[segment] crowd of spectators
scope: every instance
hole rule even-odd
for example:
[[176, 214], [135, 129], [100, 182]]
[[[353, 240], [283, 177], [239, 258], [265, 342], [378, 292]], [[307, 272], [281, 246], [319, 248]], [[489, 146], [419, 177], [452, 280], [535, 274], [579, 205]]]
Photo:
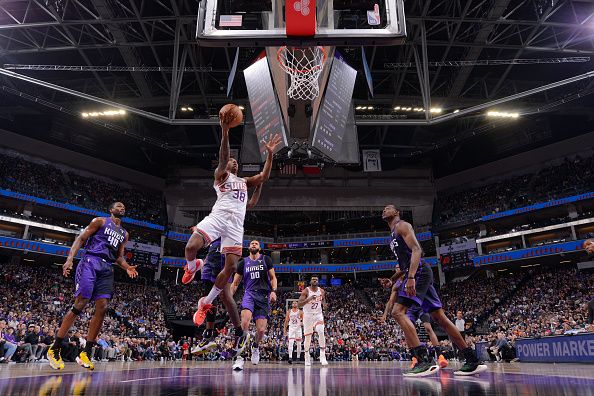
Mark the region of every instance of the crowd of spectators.
[[590, 191], [594, 188], [594, 155], [586, 157], [565, 158], [561, 164], [549, 166], [536, 172], [516, 176], [477, 187], [456, 191], [439, 193], [435, 202], [434, 213], [436, 213], [434, 224], [454, 223], [464, 221], [471, 221], [485, 215], [525, 206]]
[[[1, 264], [0, 269], [0, 350], [0, 361], [9, 362], [23, 362], [44, 361], [48, 347], [53, 341], [62, 317], [72, 305], [73, 278], [63, 278], [60, 267], [50, 267], [31, 264]], [[169, 338], [161, 306], [160, 295], [156, 286], [147, 286], [141, 283], [131, 283], [115, 282], [114, 295], [110, 303], [97, 347], [97, 359], [132, 358], [133, 351], [146, 350], [149, 344], [155, 347]], [[90, 303], [82, 313], [65, 340], [63, 356], [67, 361], [74, 361], [79, 351], [83, 349], [89, 320], [93, 313], [93, 307]], [[154, 358], [162, 355], [153, 349]]]
[[126, 206], [127, 216], [137, 219], [160, 224], [164, 224], [164, 200], [161, 192], [135, 187], [98, 177], [92, 177], [84, 176], [74, 172], [64, 170], [49, 164], [43, 164], [28, 160], [20, 156], [0, 153], [0, 188], [62, 203], [67, 203], [93, 210], [105, 212], [110, 203], [116, 200], [122, 201]]
[[594, 287], [594, 274], [572, 268], [559, 268], [553, 271], [549, 268], [538, 270], [532, 270], [526, 281], [510, 299], [496, 308], [487, 319], [489, 330], [493, 333], [501, 331], [510, 339], [518, 337], [538, 337], [563, 334], [588, 330], [594, 331], [594, 328], [587, 327], [586, 304], [592, 297], [592, 291]]

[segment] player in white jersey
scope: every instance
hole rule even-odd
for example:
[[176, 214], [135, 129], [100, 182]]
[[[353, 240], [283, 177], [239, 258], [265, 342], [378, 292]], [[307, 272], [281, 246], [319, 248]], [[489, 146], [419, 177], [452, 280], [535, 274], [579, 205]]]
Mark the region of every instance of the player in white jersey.
[[318, 341], [320, 349], [320, 361], [323, 366], [328, 364], [325, 353], [325, 346], [326, 346], [324, 321], [322, 309], [322, 304], [325, 304], [324, 300], [325, 296], [325, 291], [318, 287], [318, 276], [313, 276], [310, 281], [310, 286], [304, 289], [301, 294], [299, 299], [298, 306], [303, 308], [303, 318], [305, 341], [305, 366], [311, 366], [311, 357], [309, 352], [314, 331], [318, 333]]
[[[302, 339], [302, 326], [303, 312], [299, 309], [297, 301], [293, 301], [291, 309], [287, 312], [284, 324], [284, 336], [288, 338], [288, 363], [292, 364], [294, 342], [297, 342], [297, 361], [300, 357], [302, 347], [301, 343]], [[288, 335], [287, 332], [287, 327], [288, 329]]]
[[[210, 214], [197, 224], [185, 248], [185, 257], [188, 263], [184, 268], [185, 273], [182, 279], [183, 283], [189, 283], [203, 264], [202, 260], [196, 260], [196, 253], [216, 239], [221, 238], [221, 253], [225, 255], [225, 264], [223, 270], [218, 274], [214, 284], [208, 295], [203, 297], [199, 300], [198, 309], [194, 315], [194, 322], [198, 327], [204, 322], [207, 313], [212, 307], [212, 303], [222, 290], [228, 288], [228, 280], [236, 271], [238, 261], [241, 257], [243, 244], [243, 226], [248, 198], [248, 188], [256, 187], [267, 181], [270, 175], [274, 151], [282, 140], [278, 134], [271, 138], [265, 145], [268, 154], [262, 172], [250, 177], [241, 178], [237, 176], [238, 164], [236, 160], [230, 157], [229, 134], [229, 125], [232, 120], [232, 112], [221, 114], [222, 136], [219, 157], [219, 163], [214, 176], [215, 180], [213, 186], [217, 194], [217, 200]], [[236, 336], [244, 339], [240, 326], [236, 331]]]

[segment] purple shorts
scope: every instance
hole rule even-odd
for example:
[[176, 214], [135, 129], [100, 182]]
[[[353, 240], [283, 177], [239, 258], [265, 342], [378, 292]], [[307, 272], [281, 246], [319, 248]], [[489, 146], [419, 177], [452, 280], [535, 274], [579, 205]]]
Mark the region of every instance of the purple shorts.
[[430, 323], [430, 314], [424, 310], [421, 306], [415, 305], [413, 304], [412, 306], [407, 309], [407, 313], [406, 313], [409, 319], [414, 323], [418, 320], [420, 319], [422, 323]]
[[81, 296], [86, 299], [93, 301], [104, 298], [109, 299], [113, 296], [114, 272], [112, 264], [100, 258], [87, 255], [82, 257], [76, 269], [75, 280], [76, 284], [75, 297]]
[[[209, 253], [205, 259], [204, 265], [201, 271], [201, 281], [209, 281], [214, 283], [218, 275], [223, 269], [225, 265], [225, 255], [218, 252]], [[233, 275], [232, 274], [227, 283], [232, 283], [233, 279]]]
[[260, 291], [246, 291], [243, 298], [242, 303], [242, 310], [247, 310], [251, 311], [253, 316], [252, 318], [255, 322], [258, 319], [269, 319], [270, 307], [269, 298], [270, 294], [269, 292], [262, 290]]
[[406, 282], [403, 282], [398, 291], [398, 297], [397, 302], [406, 306], [409, 307], [409, 310], [417, 307], [421, 310], [414, 313], [430, 312], [442, 308], [442, 304], [435, 288], [433, 285], [433, 273], [431, 268], [424, 264], [423, 267], [417, 271], [415, 278], [416, 282], [416, 296], [410, 296], [405, 292]]

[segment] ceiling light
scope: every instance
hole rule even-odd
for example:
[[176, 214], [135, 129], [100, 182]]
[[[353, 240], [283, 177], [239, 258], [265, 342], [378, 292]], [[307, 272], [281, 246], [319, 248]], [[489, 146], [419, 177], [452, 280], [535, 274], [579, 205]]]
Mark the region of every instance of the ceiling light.
[[504, 118], [511, 118], [516, 119], [519, 117], [519, 113], [515, 112], [514, 113], [510, 112], [488, 111], [490, 112], [487, 112], [487, 116], [491, 117]]
[[372, 110], [375, 108], [372, 106], [368, 106], [367, 108], [368, 110]]
[[361, 110], [362, 108], [362, 106], [356, 106], [356, 110]]
[[187, 108], [186, 107], [181, 107], [181, 111], [185, 111], [183, 112], [187, 111]]
[[240, 105], [240, 106], [237, 107], [241, 110], [245, 110], [245, 107]]
[[459, 112], [461, 110], [457, 109], [453, 111], [454, 114]]
[[189, 110], [187, 111], [193, 111], [193, 108], [191, 107], [186, 108]]
[[440, 108], [431, 108], [430, 111], [432, 113], [436, 113], [438, 114], [442, 112], [442, 109]]
[[394, 110], [399, 110], [402, 108], [399, 106], [395, 107], [394, 106]]

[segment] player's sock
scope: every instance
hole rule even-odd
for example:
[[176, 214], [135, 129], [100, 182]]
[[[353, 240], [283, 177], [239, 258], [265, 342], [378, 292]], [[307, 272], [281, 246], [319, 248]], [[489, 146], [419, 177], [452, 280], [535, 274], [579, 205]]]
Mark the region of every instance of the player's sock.
[[87, 340], [86, 343], [85, 347], [85, 351], [87, 355], [91, 360], [92, 356], [92, 351], [95, 344], [95, 342]]
[[190, 272], [194, 272], [196, 269], [196, 267], [197, 259], [193, 259], [195, 260], [191, 260], [187, 261], [188, 269]]
[[479, 360], [476, 355], [474, 351], [471, 347], [468, 347], [461, 351], [463, 356], [464, 356], [466, 362], [473, 363], [478, 362]]
[[59, 352], [61, 351], [64, 340], [64, 338], [56, 337], [55, 336], [55, 340], [53, 344], [52, 349]]
[[297, 347], [297, 359], [300, 359], [300, 356], [302, 352], [302, 346], [301, 342], [298, 342]]
[[289, 340], [288, 347], [288, 352], [289, 360], [292, 360], [293, 356], [293, 352], [294, 342], [293, 340]]
[[220, 293], [221, 293], [222, 289], [220, 289], [216, 286], [213, 286], [209, 293], [204, 299], [204, 303], [208, 304], [212, 304], [212, 303], [217, 297]]

